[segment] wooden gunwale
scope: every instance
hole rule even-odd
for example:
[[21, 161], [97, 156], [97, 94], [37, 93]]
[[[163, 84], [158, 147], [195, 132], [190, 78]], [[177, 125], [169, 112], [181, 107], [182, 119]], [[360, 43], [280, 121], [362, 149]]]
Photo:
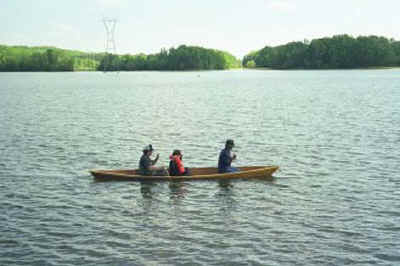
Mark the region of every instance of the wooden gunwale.
[[271, 177], [274, 172], [280, 168], [277, 166], [251, 166], [249, 167], [238, 167], [240, 170], [240, 172], [228, 173], [221, 174], [217, 173], [217, 169], [209, 167], [207, 168], [190, 168], [193, 175], [189, 176], [147, 176], [137, 175], [135, 170], [92, 170], [90, 171], [96, 181], [177, 181], [206, 180], [216, 180], [237, 179], [241, 179], [262, 178]]

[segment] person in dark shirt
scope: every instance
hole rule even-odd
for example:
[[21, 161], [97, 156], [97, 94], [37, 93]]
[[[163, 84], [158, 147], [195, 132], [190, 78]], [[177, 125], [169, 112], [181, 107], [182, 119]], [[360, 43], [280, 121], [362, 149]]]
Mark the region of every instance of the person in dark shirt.
[[156, 167], [154, 166], [157, 162], [159, 158], [159, 154], [157, 154], [155, 159], [153, 161], [151, 158], [152, 153], [154, 149], [153, 148], [151, 144], [146, 146], [145, 146], [143, 150], [143, 154], [140, 159], [139, 164], [139, 172], [141, 175], [145, 175], [149, 176], [154, 175], [159, 175], [164, 176], [162, 175], [167, 175], [166, 169], [162, 167]]
[[234, 146], [234, 142], [231, 138], [226, 141], [225, 147], [220, 153], [218, 163], [218, 172], [221, 173], [237, 172], [240, 171], [236, 168], [231, 166], [232, 161], [236, 159], [236, 154], [233, 153], [232, 150]]

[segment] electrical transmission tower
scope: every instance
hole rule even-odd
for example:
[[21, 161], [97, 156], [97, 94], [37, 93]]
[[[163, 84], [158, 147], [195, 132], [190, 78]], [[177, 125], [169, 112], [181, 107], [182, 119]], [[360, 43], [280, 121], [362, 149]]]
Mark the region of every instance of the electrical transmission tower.
[[116, 54], [116, 45], [114, 36], [117, 20], [115, 19], [103, 18], [103, 20], [102, 20], [106, 30], [105, 54], [105, 57], [103, 69], [105, 71], [109, 70], [111, 68], [112, 58], [109, 54]]

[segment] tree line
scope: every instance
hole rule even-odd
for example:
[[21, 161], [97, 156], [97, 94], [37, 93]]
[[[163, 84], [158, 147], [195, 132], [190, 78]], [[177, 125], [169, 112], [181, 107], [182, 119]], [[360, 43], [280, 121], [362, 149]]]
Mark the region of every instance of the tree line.
[[253, 52], [247, 55], [243, 59], [243, 66], [248, 67], [263, 67], [277, 69], [344, 69], [357, 68], [380, 67], [400, 66], [400, 42], [395, 40], [377, 36], [360, 36], [356, 38], [348, 35], [337, 35], [330, 38], [325, 38], [315, 39], [311, 41], [297, 42], [292, 42], [282, 45], [274, 47], [267, 46], [258, 51]]
[[225, 69], [241, 67], [241, 61], [236, 58], [228, 52], [200, 47], [182, 45], [177, 48], [163, 49], [158, 53], [154, 54], [122, 55], [99, 53], [88, 53], [77, 51], [67, 50], [51, 47], [42, 47], [10, 46], [0, 45], [0, 71], [89, 71], [93, 70], [106, 71], [125, 71], [148, 70], [202, 70]]
[[360, 36], [356, 38], [348, 35], [336, 35], [336, 36], [300, 42], [292, 42], [275, 47], [267, 46], [259, 50], [246, 55], [241, 62], [231, 54], [224, 51], [194, 46], [182, 45], [176, 48], [163, 49], [158, 53], [153, 54], [121, 55], [101, 53], [88, 53], [51, 47], [4, 46], [0, 44], [0, 71], [117, 71], [156, 70], [205, 70], [239, 68], [242, 63], [244, 67], [263, 67], [275, 69], [341, 69], [400, 66], [400, 41], [378, 36]]
[[163, 49], [158, 53], [146, 55], [145, 54], [131, 55], [121, 55], [107, 54], [101, 61], [98, 69], [105, 71], [125, 71], [148, 70], [207, 70], [236, 68], [241, 67], [241, 62], [228, 52], [212, 49], [201, 48], [203, 47], [181, 45], [177, 48]]
[[93, 59], [89, 57], [90, 54], [78, 51], [66, 50], [53, 47], [38, 47], [16, 46], [10, 46], [0, 45], [0, 71], [63, 71], [86, 70], [94, 70], [100, 64], [98, 62], [102, 57], [93, 55]]

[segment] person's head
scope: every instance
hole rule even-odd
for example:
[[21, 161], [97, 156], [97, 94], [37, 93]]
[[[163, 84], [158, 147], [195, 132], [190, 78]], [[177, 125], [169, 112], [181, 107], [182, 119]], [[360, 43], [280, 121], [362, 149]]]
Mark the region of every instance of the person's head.
[[181, 152], [181, 151], [176, 149], [176, 150], [173, 151], [172, 155], [175, 156], [179, 156], [181, 159], [183, 156]]
[[143, 148], [143, 153], [149, 156], [152, 154], [153, 148], [151, 144], [148, 145]]
[[228, 139], [226, 142], [225, 147], [229, 149], [232, 149], [234, 146], [234, 141], [232, 139]]

